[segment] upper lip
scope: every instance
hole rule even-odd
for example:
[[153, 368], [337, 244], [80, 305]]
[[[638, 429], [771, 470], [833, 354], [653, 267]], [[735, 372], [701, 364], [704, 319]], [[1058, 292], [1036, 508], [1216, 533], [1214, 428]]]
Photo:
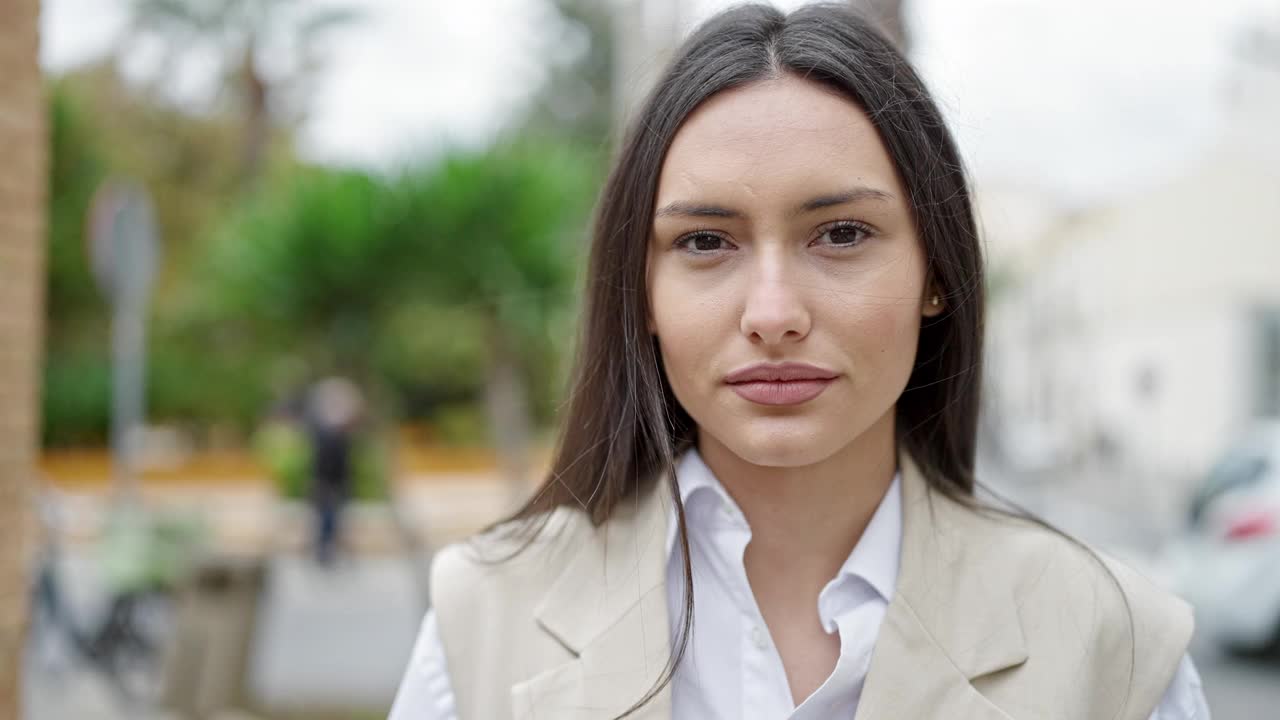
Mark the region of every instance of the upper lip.
[[826, 380], [837, 377], [837, 373], [810, 364], [793, 362], [784, 363], [760, 363], [741, 368], [730, 373], [725, 378], [725, 383], [738, 383], [758, 381], [776, 381]]

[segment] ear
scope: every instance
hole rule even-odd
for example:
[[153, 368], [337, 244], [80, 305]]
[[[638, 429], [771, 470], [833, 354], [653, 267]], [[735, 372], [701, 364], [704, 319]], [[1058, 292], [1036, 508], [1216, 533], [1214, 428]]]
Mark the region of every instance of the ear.
[[939, 315], [946, 309], [947, 305], [945, 298], [941, 290], [935, 282], [931, 281], [926, 283], [925, 294], [922, 300], [922, 316], [929, 318], [935, 317]]

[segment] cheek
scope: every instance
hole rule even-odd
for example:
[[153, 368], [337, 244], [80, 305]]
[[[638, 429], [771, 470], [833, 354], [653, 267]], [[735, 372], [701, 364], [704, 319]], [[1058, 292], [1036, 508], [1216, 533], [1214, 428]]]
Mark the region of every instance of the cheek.
[[857, 322], [855, 329], [859, 339], [851, 340], [852, 346], [859, 349], [864, 361], [874, 377], [869, 378], [895, 386], [899, 383], [893, 381], [899, 378], [905, 383], [913, 364], [918, 340], [920, 320], [915, 302], [899, 302], [871, 307]]
[[726, 329], [734, 330], [729, 314], [731, 309], [721, 292], [708, 292], [705, 283], [693, 283], [675, 269], [664, 269], [659, 261], [651, 265], [648, 294], [649, 298], [651, 329], [658, 337], [661, 354], [672, 389], [682, 401], [690, 400], [687, 396], [693, 379], [699, 375], [708, 375], [707, 370], [715, 367], [717, 351], [726, 345]]
[[854, 292], [828, 293], [823, 315], [827, 325], [837, 337], [837, 342], [853, 357], [855, 384], [861, 388], [874, 386], [892, 388], [905, 384], [913, 366], [920, 326], [919, 294], [922, 284], [916, 262], [908, 260], [884, 267], [880, 272], [871, 273], [853, 282]]

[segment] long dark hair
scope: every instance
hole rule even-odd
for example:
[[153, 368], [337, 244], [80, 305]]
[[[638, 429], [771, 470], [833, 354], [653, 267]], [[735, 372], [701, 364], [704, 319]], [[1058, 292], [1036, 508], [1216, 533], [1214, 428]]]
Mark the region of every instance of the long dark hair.
[[[595, 525], [607, 522], [619, 505], [650, 489], [664, 469], [673, 473], [678, 452], [695, 441], [696, 425], [672, 394], [654, 338], [647, 329], [646, 259], [659, 176], [666, 152], [683, 121], [702, 103], [719, 92], [788, 74], [832, 88], [858, 105], [874, 124], [908, 194], [930, 281], [945, 301], [945, 312], [922, 323], [915, 367], [897, 406], [896, 438], [934, 489], [973, 507], [975, 452], [981, 384], [984, 305], [983, 259], [965, 169], [941, 114], [915, 70], [873, 23], [844, 4], [808, 5], [787, 15], [768, 5], [751, 4], [725, 10], [704, 23], [684, 42], [628, 127], [599, 201], [590, 252], [576, 361], [559, 441], [549, 475], [537, 493], [506, 521], [537, 521], [559, 506], [580, 507]], [[632, 710], [650, 700], [670, 679], [690, 640], [693, 592], [685, 597], [685, 627], [662, 679]], [[677, 488], [672, 484], [687, 587], [692, 588], [687, 531]]]

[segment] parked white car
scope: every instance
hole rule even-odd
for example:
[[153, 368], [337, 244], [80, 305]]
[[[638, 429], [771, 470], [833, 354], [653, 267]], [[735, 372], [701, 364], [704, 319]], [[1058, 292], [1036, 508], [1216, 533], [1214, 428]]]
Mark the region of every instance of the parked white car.
[[1245, 653], [1280, 653], [1280, 421], [1259, 424], [1221, 458], [1195, 494], [1185, 528], [1166, 554], [1167, 569], [1175, 591], [1194, 605], [1199, 632], [1230, 651]]

